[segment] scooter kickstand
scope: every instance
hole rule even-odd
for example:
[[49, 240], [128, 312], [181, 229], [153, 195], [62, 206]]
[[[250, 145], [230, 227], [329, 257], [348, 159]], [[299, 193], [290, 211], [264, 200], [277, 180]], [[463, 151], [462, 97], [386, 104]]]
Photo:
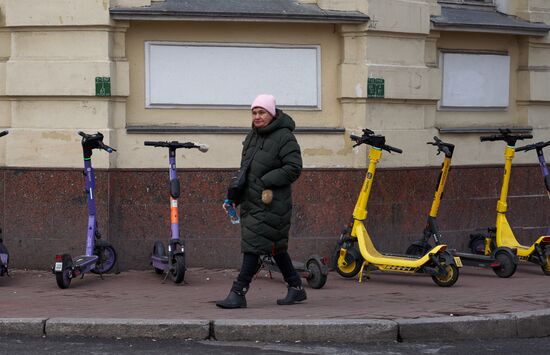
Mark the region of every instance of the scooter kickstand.
[[[363, 282], [362, 281], [363, 273], [364, 269], [368, 262], [364, 261], [361, 267], [359, 274], [359, 283]], [[371, 278], [370, 277], [368, 266], [367, 269], [367, 273], [366, 278], [367, 280]]]
[[164, 284], [168, 277], [171, 270], [169, 269], [166, 273], [162, 281], [163, 285]]

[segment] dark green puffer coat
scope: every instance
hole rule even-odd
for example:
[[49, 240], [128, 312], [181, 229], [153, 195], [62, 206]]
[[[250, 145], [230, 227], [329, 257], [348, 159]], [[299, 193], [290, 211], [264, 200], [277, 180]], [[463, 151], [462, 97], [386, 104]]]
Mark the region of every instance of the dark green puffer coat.
[[[287, 250], [292, 208], [291, 184], [299, 177], [302, 167], [302, 161], [300, 148], [293, 133], [295, 126], [293, 119], [282, 111], [277, 109], [275, 119], [266, 127], [252, 130], [247, 136], [243, 144], [241, 168], [249, 159], [253, 159], [248, 170], [246, 183], [242, 196], [240, 209], [241, 213], [242, 235], [241, 247], [243, 252], [263, 255]], [[273, 191], [273, 201], [269, 204], [263, 204], [262, 199], [262, 192], [265, 188]]]

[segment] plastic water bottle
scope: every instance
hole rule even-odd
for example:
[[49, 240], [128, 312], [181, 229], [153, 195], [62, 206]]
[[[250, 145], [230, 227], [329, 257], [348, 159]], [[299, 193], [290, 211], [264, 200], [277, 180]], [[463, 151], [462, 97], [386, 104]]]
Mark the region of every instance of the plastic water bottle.
[[229, 217], [232, 224], [238, 224], [240, 223], [240, 219], [237, 213], [237, 212], [233, 206], [233, 202], [230, 200], [225, 199], [224, 204], [226, 206]]

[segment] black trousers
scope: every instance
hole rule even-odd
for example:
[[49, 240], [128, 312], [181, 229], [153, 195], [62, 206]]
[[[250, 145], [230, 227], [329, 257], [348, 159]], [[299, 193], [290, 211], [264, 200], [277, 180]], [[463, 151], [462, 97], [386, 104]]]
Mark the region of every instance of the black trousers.
[[[233, 290], [239, 293], [246, 293], [252, 280], [252, 279], [258, 270], [260, 256], [252, 253], [243, 253], [243, 259], [242, 266], [236, 282], [233, 285]], [[301, 287], [302, 285], [300, 277], [297, 273], [293, 265], [289, 255], [286, 251], [275, 254], [273, 257], [283, 276], [286, 283], [291, 287]]]

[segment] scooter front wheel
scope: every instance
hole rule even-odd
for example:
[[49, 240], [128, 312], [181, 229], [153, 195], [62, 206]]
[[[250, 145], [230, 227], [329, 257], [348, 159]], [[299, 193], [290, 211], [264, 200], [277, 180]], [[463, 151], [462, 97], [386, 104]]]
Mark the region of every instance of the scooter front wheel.
[[439, 275], [432, 275], [433, 280], [438, 286], [445, 287], [449, 287], [454, 285], [458, 279], [459, 275], [459, 271], [457, 266], [453, 264], [446, 264], [442, 266], [445, 268], [446, 273], [442, 275], [438, 274]]
[[359, 253], [356, 249], [352, 247], [346, 251], [345, 255], [340, 255], [337, 262], [337, 266], [336, 270], [339, 275], [345, 278], [351, 278], [355, 276], [360, 272], [362, 265], [362, 258]]
[[95, 267], [90, 272], [97, 274], [102, 274], [107, 273], [112, 270], [115, 264], [117, 259], [117, 255], [115, 249], [109, 244], [106, 243], [101, 245], [97, 245], [94, 249], [94, 254], [98, 256], [97, 262]]
[[186, 269], [185, 264], [185, 259], [184, 255], [179, 254], [181, 255], [176, 255], [174, 258], [174, 262], [173, 269], [171, 272], [171, 277], [174, 283], [178, 284], [182, 282], [184, 279]]

